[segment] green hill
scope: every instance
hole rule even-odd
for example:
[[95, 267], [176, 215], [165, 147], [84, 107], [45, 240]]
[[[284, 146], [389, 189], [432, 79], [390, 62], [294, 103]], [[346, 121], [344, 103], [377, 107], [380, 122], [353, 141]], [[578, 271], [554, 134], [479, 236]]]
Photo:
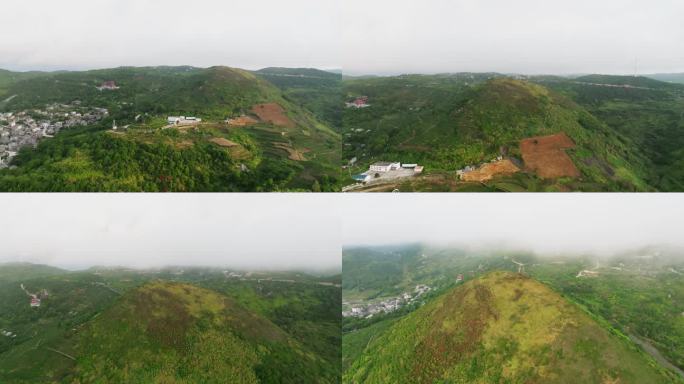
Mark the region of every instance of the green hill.
[[[319, 284], [319, 278], [299, 273], [254, 273], [254, 278], [227, 279], [222, 270], [202, 268], [168, 268], [157, 270], [138, 270], [94, 267], [88, 270], [12, 281], [0, 279], [0, 330], [11, 334], [0, 334], [0, 383], [172, 382], [176, 383], [225, 382], [225, 377], [240, 377], [240, 382], [275, 383], [338, 383], [340, 379], [340, 287]], [[41, 296], [41, 306], [29, 307], [30, 297], [23, 289]]]
[[646, 160], [640, 168], [642, 177], [648, 184], [661, 191], [684, 191], [684, 153], [681, 149], [684, 144], [684, 85], [667, 83], [643, 77], [592, 75], [575, 79], [554, 79], [536, 78], [532, 80], [568, 97], [580, 105], [621, 137], [626, 146]]
[[522, 275], [506, 272], [494, 272], [455, 288], [392, 324], [378, 336], [372, 338], [344, 375], [343, 381], [347, 383], [391, 383], [402, 382], [425, 383], [576, 383], [661, 383], [680, 382], [674, 375], [661, 368], [649, 357], [638, 349], [622, 334], [584, 312], [546, 286]]
[[581, 176], [541, 180], [530, 171], [498, 180], [500, 184], [514, 184], [514, 189], [531, 190], [647, 190], [652, 188], [644, 182], [645, 159], [630, 141], [611, 129], [569, 98], [536, 84], [504, 77], [460, 74], [456, 75], [420, 76], [356, 80], [345, 82], [347, 96], [368, 95], [370, 107], [361, 109], [348, 108], [345, 113], [346, 133], [343, 158], [357, 157], [360, 161], [360, 170], [371, 162], [383, 159], [425, 164], [428, 172], [438, 173], [442, 172], [451, 173], [468, 165], [477, 165], [502, 155], [521, 162], [520, 143], [522, 139], [559, 133], [567, 135], [576, 146], [565, 151], [579, 171]]
[[652, 78], [656, 80], [673, 83], [684, 84], [684, 73], [669, 73], [667, 74], [656, 74], [644, 75], [647, 77]]
[[127, 294], [115, 305], [92, 322], [79, 337], [75, 352], [88, 356], [77, 360], [75, 377], [84, 382], [93, 382], [104, 379], [113, 382], [135, 382], [220, 383], [230, 376], [235, 382], [252, 383], [290, 383], [326, 381], [318, 377], [317, 358], [270, 321], [245, 309], [230, 299], [211, 291], [185, 284], [157, 282], [148, 284]]
[[59, 268], [53, 267], [46, 265], [41, 265], [29, 263], [0, 263], [0, 281], [5, 282], [12, 282], [24, 280], [51, 276], [65, 273], [66, 271]]
[[[124, 67], [96, 71], [52, 73], [12, 82], [4, 93], [0, 88], [0, 98], [6, 95], [15, 96], [0, 106], [1, 111], [14, 112], [44, 108], [51, 103], [77, 104], [82, 107], [100, 107], [109, 109], [109, 116], [98, 124], [62, 130], [54, 139], [43, 140], [35, 150], [26, 147], [13, 162], [17, 169], [0, 171], [0, 190], [9, 191], [229, 191], [336, 190], [339, 186], [338, 173], [340, 137], [329, 124], [317, 118], [305, 103], [294, 102], [280, 89], [262, 77], [247, 71], [225, 67], [200, 68], [186, 67]], [[195, 129], [163, 129], [167, 116], [199, 116], [204, 122]], [[225, 120], [240, 117], [251, 119], [248, 125], [230, 124]], [[116, 82], [117, 90], [97, 90], [106, 81]], [[113, 121], [127, 130], [111, 132]]]
[[302, 68], [297, 69], [289, 68], [265, 68], [255, 72], [279, 88], [285, 93], [285, 97], [311, 111], [320, 119], [326, 122], [338, 131], [342, 129], [342, 75], [316, 69]]

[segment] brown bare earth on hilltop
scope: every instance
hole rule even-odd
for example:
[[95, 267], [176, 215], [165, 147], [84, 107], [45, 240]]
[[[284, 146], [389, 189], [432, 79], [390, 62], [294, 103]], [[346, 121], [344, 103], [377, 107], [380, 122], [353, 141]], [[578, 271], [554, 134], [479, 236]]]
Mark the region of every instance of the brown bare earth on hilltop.
[[527, 169], [534, 172], [541, 178], [546, 179], [564, 177], [579, 177], [580, 173], [571, 159], [564, 150], [574, 148], [576, 144], [563, 132], [552, 135], [535, 137], [524, 139], [520, 142], [520, 149], [524, 163]]
[[461, 176], [463, 181], [467, 181], [484, 182], [490, 180], [498, 175], [510, 175], [519, 172], [520, 170], [515, 164], [508, 159], [505, 159], [485, 164], [479, 168], [470, 172], [465, 173]]
[[307, 161], [303, 153], [307, 151], [300, 151], [294, 148], [287, 143], [279, 142], [274, 142], [273, 145], [276, 148], [286, 151], [288, 154], [288, 158], [292, 160], [299, 161]]
[[258, 120], [255, 119], [249, 116], [247, 116], [243, 115], [236, 118], [230, 119], [226, 122], [230, 126], [246, 126], [253, 125], [258, 123]]
[[260, 120], [264, 122], [273, 124], [279, 126], [290, 128], [296, 127], [295, 126], [294, 122], [285, 114], [285, 110], [279, 105], [275, 103], [269, 103], [265, 104], [257, 104], [252, 107], [252, 112], [257, 115]]

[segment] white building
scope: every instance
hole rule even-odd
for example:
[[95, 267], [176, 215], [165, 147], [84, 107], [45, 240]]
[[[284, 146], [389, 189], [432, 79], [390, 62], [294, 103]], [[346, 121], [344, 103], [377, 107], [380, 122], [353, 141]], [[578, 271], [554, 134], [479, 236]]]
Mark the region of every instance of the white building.
[[400, 168], [401, 168], [401, 163], [397, 162], [376, 162], [378, 163], [371, 164], [370, 167], [370, 171], [373, 172], [387, 172], [392, 170], [396, 170]]
[[188, 125], [197, 124], [201, 122], [202, 121], [201, 119], [196, 117], [176, 116], [169, 116], [167, 119], [168, 124], [171, 125]]

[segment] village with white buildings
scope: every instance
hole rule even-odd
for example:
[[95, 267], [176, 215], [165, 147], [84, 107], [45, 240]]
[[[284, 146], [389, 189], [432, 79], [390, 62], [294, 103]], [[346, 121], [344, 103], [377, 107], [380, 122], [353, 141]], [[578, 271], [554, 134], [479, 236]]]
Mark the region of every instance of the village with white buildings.
[[185, 116], [169, 116], [167, 118], [168, 128], [172, 127], [192, 125], [196, 125], [202, 122], [201, 118]]
[[16, 156], [20, 149], [27, 146], [36, 147], [41, 139], [52, 137], [63, 129], [72, 127], [89, 125], [96, 123], [109, 115], [108, 109], [102, 108], [81, 107], [80, 102], [76, 101], [70, 104], [51, 104], [41, 109], [34, 109], [17, 112], [10, 112], [0, 113], [0, 169], [9, 167], [12, 159]]
[[[362, 173], [351, 176], [356, 181], [364, 184], [372, 182], [385, 182], [401, 178], [413, 177], [422, 173], [424, 168], [420, 165], [413, 163], [389, 162], [377, 162], [370, 165], [368, 170]], [[352, 159], [353, 162], [356, 159]]]
[[426, 293], [432, 290], [431, 286], [421, 284], [416, 286], [413, 292], [404, 292], [399, 296], [385, 299], [377, 302], [364, 304], [351, 305], [349, 310], [343, 311], [343, 317], [350, 317], [369, 318], [381, 313], [390, 313], [408, 305], [415, 303]]

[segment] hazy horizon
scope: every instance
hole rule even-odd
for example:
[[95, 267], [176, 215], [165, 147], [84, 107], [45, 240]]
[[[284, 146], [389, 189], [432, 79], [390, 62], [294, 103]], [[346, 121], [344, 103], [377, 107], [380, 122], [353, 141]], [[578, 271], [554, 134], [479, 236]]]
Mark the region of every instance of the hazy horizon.
[[[254, 71], [270, 68], [311, 69], [335, 73], [351, 77], [391, 77], [407, 75], [444, 75], [468, 73], [493, 73], [506, 76], [510, 75], [533, 76], [551, 76], [572, 77], [590, 75], [606, 75], [633, 76], [633, 73], [605, 73], [597, 72], [575, 73], [526, 73], [481, 71], [458, 71], [436, 72], [391, 72], [357, 73], [349, 73], [340, 68], [310, 67], [285, 67], [269, 66], [250, 68], [242, 68], [227, 64], [219, 64], [204, 66], [182, 65], [184, 64], [172, 65], [162, 65], [150, 65], [142, 66], [122, 65], [114, 67], [99, 67], [72, 69], [64, 68], [42, 69], [16, 69], [0, 67], [0, 70], [5, 70], [13, 72], [42, 72], [46, 73], [69, 72], [94, 71], [101, 70], [123, 68], [144, 68], [167, 67], [190, 67], [198, 69], [206, 69], [214, 67], [226, 67]], [[642, 76], [647, 77], [653, 75], [673, 75], [684, 74], [684, 67], [681, 71], [675, 72], [664, 72], [638, 73], [637, 76]]]
[[223, 65], [252, 70], [267, 67], [341, 69], [348, 75], [379, 75], [484, 72], [569, 75], [576, 74], [647, 74], [684, 72], [684, 26], [679, 19], [684, 12], [684, 3], [673, 0], [659, 0], [646, 6], [639, 0], [577, 1], [565, 4], [540, 0], [507, 1], [503, 0], [430, 0], [419, 2], [408, 0], [345, 1], [335, 0], [294, 0], [286, 3], [273, 0], [234, 1], [229, 3], [198, 0], [190, 7], [178, 0], [75, 0], [60, 3], [44, 0], [30, 2], [11, 0], [2, 6], [7, 16], [0, 26], [0, 34], [12, 37], [0, 40], [0, 68], [18, 71], [43, 70], [47, 71], [99, 69], [123, 66], [166, 66], [188, 65], [200, 67]]
[[371, 195], [359, 199], [348, 195], [342, 200], [342, 212], [351, 212], [343, 216], [343, 248], [363, 246], [388, 246], [419, 243], [437, 247], [458, 247], [476, 250], [505, 250], [533, 252], [539, 255], [579, 255], [608, 256], [655, 246], [667, 249], [684, 250], [684, 243], [678, 223], [684, 212], [684, 195], [620, 194], [617, 200], [614, 194], [461, 194], [456, 199], [447, 194]]
[[12, 37], [0, 40], [0, 67], [9, 69], [40, 70], [107, 68], [124, 66], [190, 65], [204, 67], [222, 63], [245, 69], [255, 69], [271, 66], [340, 68], [338, 43], [340, 34], [339, 8], [342, 2], [335, 0], [293, 0], [286, 3], [273, 0], [261, 0], [218, 2], [210, 0], [197, 0], [190, 5], [178, 0], [71, 0], [67, 2], [57, 2], [45, 0], [25, 1], [11, 0], [3, 3], [4, 20], [0, 27], [0, 35]]
[[378, 0], [371, 2], [350, 0], [345, 3], [342, 45], [344, 50], [342, 67], [349, 74], [382, 73], [494, 72], [529, 74], [565, 74], [588, 73], [618, 74], [684, 72], [684, 25], [680, 20], [684, 10], [684, 2], [672, 0], [657, 0], [647, 5], [639, 0], [608, 0], [602, 1], [580, 0], [569, 2], [534, 0], [507, 1], [503, 0], [432, 0], [417, 2], [410, 0]]
[[26, 262], [49, 265], [69, 269], [86, 269], [93, 266], [113, 267], [152, 268], [175, 266], [213, 267], [258, 270], [286, 270], [327, 271], [341, 269], [340, 224], [337, 209], [329, 195], [281, 194], [208, 194], [199, 195], [99, 194], [20, 194], [16, 195], [0, 195], [0, 203], [8, 220], [0, 233], [0, 262]]

